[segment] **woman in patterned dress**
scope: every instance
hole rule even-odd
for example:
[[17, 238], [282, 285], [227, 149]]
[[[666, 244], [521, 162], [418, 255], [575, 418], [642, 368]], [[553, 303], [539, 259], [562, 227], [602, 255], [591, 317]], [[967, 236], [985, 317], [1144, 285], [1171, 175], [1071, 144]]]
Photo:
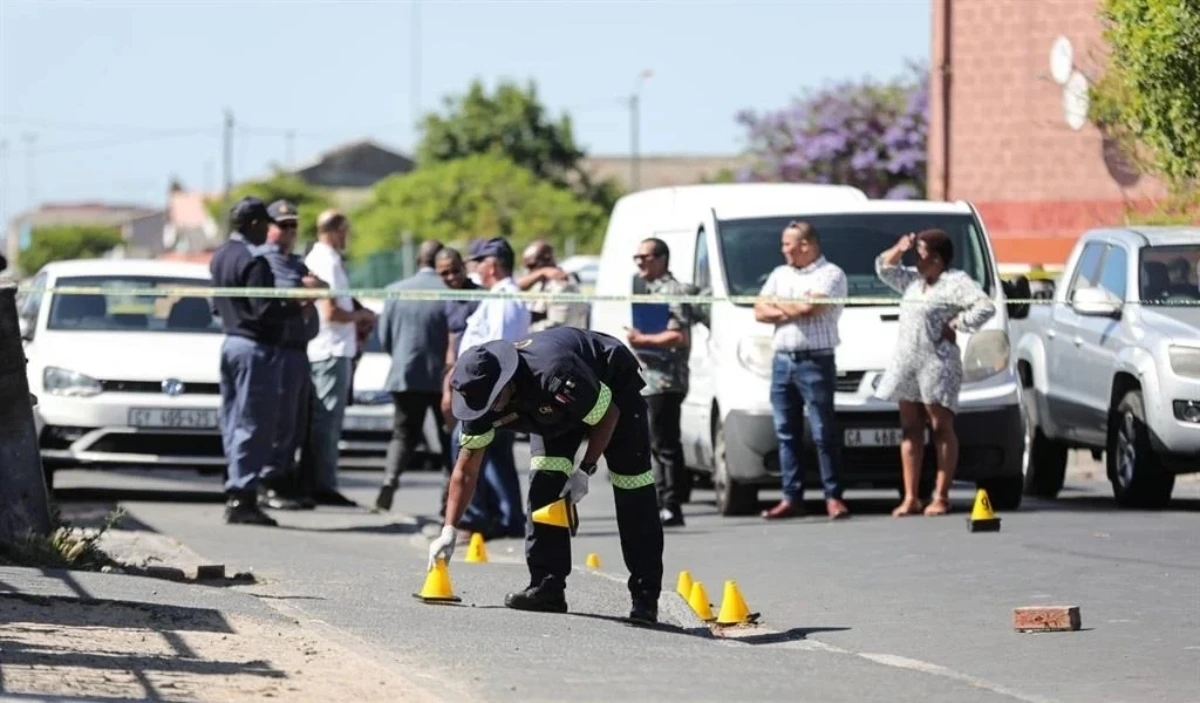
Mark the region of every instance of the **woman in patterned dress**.
[[[954, 254], [952, 241], [943, 230], [927, 230], [901, 237], [897, 244], [877, 257], [875, 264], [878, 278], [902, 295], [896, 351], [876, 390], [877, 397], [898, 402], [903, 437], [901, 447], [904, 488], [903, 502], [891, 513], [896, 517], [920, 514], [943, 515], [950, 511], [948, 493], [957, 467], [958, 445], [954, 424], [963, 372], [956, 331], [974, 333], [996, 313], [994, 304], [970, 276], [961, 270], [948, 270]], [[918, 488], [924, 454], [924, 431], [928, 421], [937, 457], [937, 478], [933, 500], [923, 507]], [[916, 268], [900, 266], [902, 255], [915, 247], [917, 260]]]

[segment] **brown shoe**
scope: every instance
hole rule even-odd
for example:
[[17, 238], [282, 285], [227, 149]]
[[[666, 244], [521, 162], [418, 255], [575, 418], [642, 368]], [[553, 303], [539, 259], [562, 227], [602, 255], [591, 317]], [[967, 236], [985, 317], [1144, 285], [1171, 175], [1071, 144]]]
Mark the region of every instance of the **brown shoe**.
[[850, 517], [850, 511], [841, 499], [828, 499], [826, 502], [827, 512], [831, 520], [836, 520]]
[[764, 519], [773, 520], [799, 517], [803, 517], [806, 513], [801, 505], [796, 505], [786, 500], [782, 500], [774, 507], [762, 512], [761, 515]]

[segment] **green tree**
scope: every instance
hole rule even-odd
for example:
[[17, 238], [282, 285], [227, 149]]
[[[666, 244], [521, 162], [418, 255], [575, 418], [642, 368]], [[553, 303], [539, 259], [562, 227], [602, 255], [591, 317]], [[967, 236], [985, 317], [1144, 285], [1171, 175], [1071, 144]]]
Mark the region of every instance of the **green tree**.
[[64, 260], [99, 257], [123, 242], [119, 228], [106, 226], [52, 226], [35, 228], [31, 233], [31, 240], [29, 248], [20, 254], [20, 268], [31, 275], [47, 263]]
[[1139, 167], [1161, 179], [1176, 199], [1195, 200], [1194, 187], [1200, 172], [1200, 56], [1200, 3], [1196, 0], [1102, 0], [1099, 15], [1105, 26], [1104, 37], [1110, 48], [1103, 76], [1091, 88], [1090, 115], [1095, 123], [1120, 141]]
[[374, 187], [371, 200], [353, 214], [355, 231], [350, 240], [351, 256], [359, 260], [375, 252], [397, 249], [401, 244], [403, 233], [408, 232], [418, 239], [435, 238], [446, 243], [463, 243], [472, 238], [500, 235], [513, 238], [515, 248], [538, 237], [547, 237], [560, 248], [567, 238], [574, 236], [578, 249], [595, 248], [602, 237], [607, 220], [607, 212], [595, 204], [579, 198], [571, 191], [539, 178], [533, 171], [495, 153], [467, 157], [421, 167], [409, 174], [388, 177]]
[[232, 191], [228, 202], [217, 201], [209, 204], [210, 213], [218, 223], [228, 224], [228, 207], [243, 197], [252, 196], [260, 198], [268, 205], [279, 199], [289, 200], [297, 206], [299, 217], [299, 236], [301, 241], [315, 240], [316, 230], [316, 219], [321, 211], [332, 206], [332, 199], [324, 190], [310, 185], [300, 177], [276, 169], [270, 178], [238, 184]]
[[490, 95], [481, 80], [474, 80], [464, 95], [445, 97], [443, 114], [431, 113], [423, 119], [422, 138], [417, 150], [418, 161], [421, 165], [442, 163], [480, 154], [501, 154], [538, 177], [560, 187], [570, 188], [582, 197], [609, 210], [622, 193], [614, 181], [594, 182], [581, 166], [586, 151], [576, 144], [571, 119], [567, 114], [553, 120], [538, 98], [536, 87], [531, 81], [525, 88], [512, 81], [501, 81]]

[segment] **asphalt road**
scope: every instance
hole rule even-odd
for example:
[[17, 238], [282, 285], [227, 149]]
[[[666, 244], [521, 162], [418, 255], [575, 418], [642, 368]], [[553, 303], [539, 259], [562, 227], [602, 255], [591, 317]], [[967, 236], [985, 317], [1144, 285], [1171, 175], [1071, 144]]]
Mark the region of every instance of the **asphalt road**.
[[[942, 518], [892, 519], [893, 493], [848, 494], [854, 519], [833, 524], [818, 516], [781, 524], [716, 516], [708, 491], [698, 490], [687, 512], [688, 527], [668, 532], [662, 628], [638, 628], [620, 622], [628, 607], [610, 488], [598, 480], [583, 504], [568, 595], [571, 615], [522, 614], [502, 608], [503, 594], [526, 583], [519, 542], [491, 541], [489, 564], [462, 564], [466, 544], [457, 551], [450, 572], [461, 606], [426, 606], [410, 596], [422, 587], [427, 543], [419, 516], [436, 516], [438, 480], [433, 474], [405, 475], [393, 512], [386, 517], [351, 508], [276, 514], [285, 529], [225, 526], [215, 480], [187, 472], [70, 472], [59, 475], [59, 501], [106, 499], [121, 502], [136, 520], [235, 570], [252, 569], [264, 583], [246, 589], [289, 614], [322, 621], [389, 653], [404, 669], [458, 701], [658, 700], [1042, 702], [1195, 701], [1200, 678], [1200, 482], [1179, 483], [1171, 508], [1156, 514], [1115, 510], [1106, 483], [1076, 478], [1057, 502], [1028, 501], [1019, 512], [1005, 513], [999, 534], [969, 534], [964, 523], [972, 492], [956, 492], [958, 513]], [[740, 640], [713, 637], [672, 593], [681, 568], [704, 582], [716, 607], [726, 579], [735, 579], [763, 628]], [[1011, 629], [1012, 607], [1038, 604], [1073, 604], [1081, 607], [1083, 630], [1069, 633], [1019, 634]], [[372, 503], [379, 473], [344, 473], [346, 493], [365, 504]], [[589, 551], [602, 559], [598, 573], [582, 566]]]

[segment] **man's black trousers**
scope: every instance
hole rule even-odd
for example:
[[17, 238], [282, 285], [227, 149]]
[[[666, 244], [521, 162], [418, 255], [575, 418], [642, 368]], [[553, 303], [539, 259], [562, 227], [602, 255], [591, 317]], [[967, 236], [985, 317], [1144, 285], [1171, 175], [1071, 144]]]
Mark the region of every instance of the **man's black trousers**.
[[[663, 569], [663, 530], [658, 512], [653, 472], [651, 468], [647, 404], [639, 392], [623, 392], [612, 400], [620, 412], [619, 420], [604, 455], [613, 489], [623, 557], [630, 574], [628, 587], [632, 595], [643, 595], [655, 600], [660, 595]], [[526, 557], [532, 584], [561, 590], [571, 570], [571, 537], [568, 529], [532, 522], [532, 514], [537, 510], [559, 500], [579, 448], [586, 437], [586, 426], [548, 439], [536, 434], [530, 436], [531, 465], [526, 536]], [[590, 481], [589, 494], [599, 489], [598, 474]]]
[[683, 393], [661, 393], [646, 396], [649, 413], [649, 425], [654, 472], [659, 506], [677, 510], [690, 494], [691, 477], [685, 465], [681, 440], [681, 410], [684, 397]]

